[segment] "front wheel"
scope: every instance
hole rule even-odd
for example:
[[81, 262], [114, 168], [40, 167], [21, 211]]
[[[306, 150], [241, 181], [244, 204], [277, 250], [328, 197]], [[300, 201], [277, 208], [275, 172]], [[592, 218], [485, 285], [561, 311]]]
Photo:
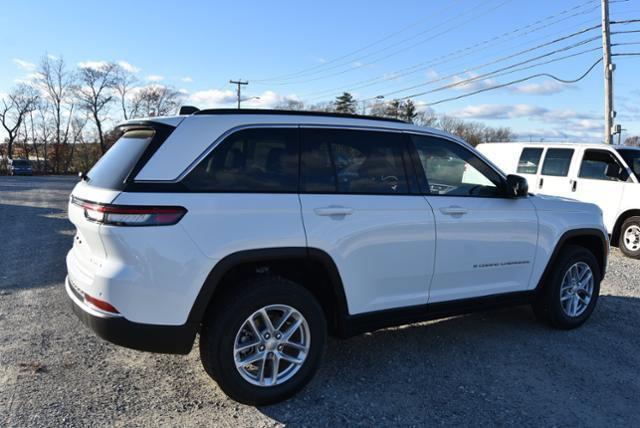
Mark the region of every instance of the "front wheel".
[[640, 258], [640, 216], [634, 216], [627, 219], [623, 224], [620, 231], [619, 244], [619, 248], [626, 256], [634, 258]]
[[216, 304], [204, 324], [200, 341], [200, 353], [204, 368], [228, 396], [244, 404], [259, 405], [271, 404], [284, 400], [302, 389], [312, 378], [319, 364], [326, 342], [326, 324], [323, 312], [313, 295], [301, 286], [281, 278], [267, 277], [252, 280], [235, 288]]
[[534, 310], [538, 318], [554, 327], [562, 329], [571, 329], [580, 326], [589, 318], [595, 307], [599, 294], [601, 273], [600, 268], [594, 255], [588, 250], [583, 247], [572, 245], [567, 245], [562, 250], [540, 291], [534, 304]]

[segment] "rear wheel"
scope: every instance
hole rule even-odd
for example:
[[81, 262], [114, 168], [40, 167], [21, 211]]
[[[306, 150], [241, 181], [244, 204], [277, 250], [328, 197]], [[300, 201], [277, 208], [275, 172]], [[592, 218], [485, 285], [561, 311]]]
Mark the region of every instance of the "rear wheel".
[[619, 245], [620, 250], [628, 257], [636, 258], [640, 258], [640, 216], [634, 216], [626, 219], [620, 230]]
[[216, 304], [203, 326], [200, 345], [201, 360], [206, 371], [229, 397], [246, 404], [263, 405], [279, 402], [293, 395], [305, 386], [313, 376], [319, 364], [326, 340], [326, 324], [323, 312], [313, 295], [301, 286], [281, 278], [268, 277], [252, 280], [234, 289], [232, 294], [228, 293]]
[[582, 246], [568, 245], [561, 250], [561, 254], [556, 261], [534, 304], [534, 310], [538, 318], [556, 328], [565, 329], [575, 328], [581, 325], [589, 318], [595, 307], [599, 295], [600, 279], [600, 268], [593, 254]]

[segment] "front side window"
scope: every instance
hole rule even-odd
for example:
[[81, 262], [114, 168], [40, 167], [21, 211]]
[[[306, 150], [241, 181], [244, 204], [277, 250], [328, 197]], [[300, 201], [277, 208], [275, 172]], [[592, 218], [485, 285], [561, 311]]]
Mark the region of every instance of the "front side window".
[[303, 129], [301, 134], [303, 143], [302, 168], [302, 184], [304, 191], [314, 193], [375, 194], [408, 194], [408, 186], [403, 157], [405, 145], [401, 134], [373, 131], [330, 129]]
[[523, 148], [519, 161], [517, 171], [518, 173], [527, 174], [537, 174], [538, 168], [542, 154], [543, 150], [542, 148]]
[[552, 148], [547, 150], [541, 174], [548, 176], [566, 176], [568, 175], [574, 150], [572, 149], [560, 149]]
[[603, 150], [586, 150], [583, 157], [580, 168], [579, 175], [580, 178], [610, 181], [621, 181], [617, 178], [606, 176], [607, 169], [610, 165], [614, 165], [617, 169], [621, 167], [615, 158], [610, 152]]
[[426, 192], [434, 195], [455, 196], [501, 196], [502, 179], [500, 175], [472, 152], [458, 144], [435, 137], [411, 135], [411, 138], [418, 154], [421, 165], [426, 177]]
[[257, 128], [239, 131], [227, 137], [186, 176], [182, 183], [190, 190], [212, 192], [254, 192], [258, 193], [271, 192], [297, 192], [299, 154], [297, 129], [289, 128]]
[[640, 150], [634, 149], [624, 149], [620, 148], [622, 149], [617, 149], [619, 153], [636, 176], [640, 181]]

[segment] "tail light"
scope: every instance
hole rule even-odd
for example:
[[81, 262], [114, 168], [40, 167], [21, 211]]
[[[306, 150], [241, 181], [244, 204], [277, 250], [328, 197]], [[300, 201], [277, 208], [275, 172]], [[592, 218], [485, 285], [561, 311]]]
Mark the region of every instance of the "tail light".
[[164, 226], [177, 224], [187, 212], [186, 208], [182, 207], [133, 206], [104, 204], [99, 204], [72, 197], [71, 203], [84, 209], [85, 218], [90, 221], [106, 225], [123, 226]]
[[109, 312], [111, 313], [118, 314], [119, 312], [117, 309], [107, 302], [104, 301], [91, 296], [84, 292], [84, 298], [85, 302], [94, 307], [103, 311]]

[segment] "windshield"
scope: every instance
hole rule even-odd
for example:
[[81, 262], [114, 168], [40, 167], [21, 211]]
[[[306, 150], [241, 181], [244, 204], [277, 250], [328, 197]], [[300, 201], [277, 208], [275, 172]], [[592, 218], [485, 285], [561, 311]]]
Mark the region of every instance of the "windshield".
[[636, 176], [640, 181], [640, 150], [636, 149], [626, 149], [618, 148], [617, 150], [627, 164], [632, 170]]
[[136, 130], [126, 132], [99, 160], [87, 174], [88, 181], [91, 185], [108, 189], [121, 190], [124, 188], [124, 182], [127, 177], [153, 137], [155, 132], [152, 130]]
[[11, 164], [15, 167], [29, 167], [30, 165], [30, 161], [24, 160], [13, 160]]

